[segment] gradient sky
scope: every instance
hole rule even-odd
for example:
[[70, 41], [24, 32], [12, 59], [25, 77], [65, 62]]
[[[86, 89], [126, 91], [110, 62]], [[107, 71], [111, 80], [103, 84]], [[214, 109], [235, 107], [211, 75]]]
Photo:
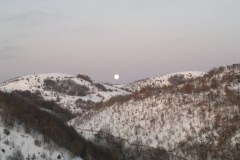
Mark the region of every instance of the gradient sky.
[[[208, 71], [214, 67], [230, 65], [234, 63], [240, 63], [240, 0], [131, 0], [41, 0], [37, 1], [29, 0], [0, 0], [0, 82], [14, 77], [37, 73], [49, 73], [56, 72], [74, 75], [81, 74], [89, 75], [93, 79], [100, 82], [121, 83], [126, 83], [145, 78], [181, 71]], [[116, 72], [121, 76], [117, 82], [113, 77]]]

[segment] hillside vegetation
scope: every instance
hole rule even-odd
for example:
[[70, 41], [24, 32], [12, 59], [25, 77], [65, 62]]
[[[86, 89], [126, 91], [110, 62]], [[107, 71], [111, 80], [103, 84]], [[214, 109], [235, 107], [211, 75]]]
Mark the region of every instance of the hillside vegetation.
[[[62, 74], [47, 74], [19, 77], [0, 84], [0, 89], [6, 93], [0, 92], [1, 121], [2, 127], [12, 132], [16, 131], [16, 126], [20, 126], [25, 134], [37, 133], [43, 138], [36, 138], [40, 144], [55, 144], [58, 148], [62, 148], [73, 158], [93, 159], [146, 160], [177, 160], [181, 159], [188, 160], [201, 160], [224, 159], [238, 160], [240, 156], [240, 64], [234, 64], [230, 66], [214, 68], [207, 72], [179, 72], [137, 81], [124, 85], [114, 85], [95, 82], [88, 76], [79, 74], [75, 77]], [[63, 158], [62, 154], [56, 150], [55, 158], [59, 155]], [[16, 149], [12, 154], [18, 154]]]
[[11, 93], [9, 92], [17, 90], [20, 91], [28, 91], [32, 93], [36, 93], [40, 96], [45, 100], [50, 100], [55, 101], [63, 108], [69, 111], [73, 114], [78, 114], [83, 112], [87, 109], [93, 107], [93, 103], [96, 102], [106, 101], [113, 96], [131, 94], [124, 90], [107, 84], [95, 82], [92, 81], [91, 78], [85, 75], [81, 75], [73, 76], [65, 74], [57, 73], [51, 73], [47, 74], [37, 74], [14, 78], [4, 82], [0, 84], [0, 91]]
[[1, 119], [3, 123], [6, 128], [11, 129], [15, 124], [22, 125], [25, 132], [26, 133], [38, 132], [42, 134], [43, 138], [38, 143], [48, 143], [52, 141], [60, 147], [64, 148], [71, 152], [73, 155], [84, 158], [88, 159], [92, 157], [92, 158], [97, 159], [104, 159], [102, 160], [109, 159], [114, 159], [112, 154], [103, 149], [96, 146], [91, 142], [87, 141], [74, 130], [74, 128], [67, 125], [63, 123], [62, 119], [58, 117], [51, 113], [45, 111], [41, 109], [41, 107], [35, 104], [30, 100], [20, 98], [18, 94], [14, 92], [10, 93], [6, 93], [0, 92], [0, 106], [2, 111], [1, 114]]
[[207, 73], [198, 77], [186, 78], [180, 75], [173, 75], [168, 78], [169, 84], [158, 87], [153, 85], [144, 87], [130, 95], [114, 97], [103, 103], [96, 103], [96, 108], [84, 113], [70, 122], [83, 136], [89, 139], [95, 139], [91, 132], [102, 131], [119, 138], [128, 142], [135, 145], [130, 146], [142, 145], [157, 148], [162, 148], [167, 150], [169, 155], [176, 157], [181, 157], [187, 159], [236, 159], [240, 157], [239, 147], [240, 143], [240, 136], [239, 131], [240, 119], [239, 115], [240, 111], [240, 96], [239, 92], [240, 72], [240, 64], [236, 64], [225, 67], [214, 68]]

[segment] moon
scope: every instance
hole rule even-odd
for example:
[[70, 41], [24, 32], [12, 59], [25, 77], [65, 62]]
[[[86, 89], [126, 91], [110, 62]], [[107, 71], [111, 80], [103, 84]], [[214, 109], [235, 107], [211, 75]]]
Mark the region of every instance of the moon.
[[117, 74], [113, 76], [115, 77], [114, 78], [117, 80], [119, 79], [119, 75]]

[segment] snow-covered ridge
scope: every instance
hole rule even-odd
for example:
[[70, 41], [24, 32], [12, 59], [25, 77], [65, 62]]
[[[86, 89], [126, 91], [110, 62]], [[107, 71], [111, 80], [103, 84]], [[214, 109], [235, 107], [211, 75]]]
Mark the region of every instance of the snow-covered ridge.
[[[82, 100], [87, 102], [88, 101], [96, 102], [105, 101], [112, 97], [112, 96], [119, 95], [129, 94], [129, 93], [123, 90], [113, 86], [108, 85], [103, 83], [99, 83], [107, 89], [107, 91], [102, 91], [98, 89], [95, 85], [83, 79], [71, 75], [59, 73], [50, 73], [48, 74], [39, 74], [29, 75], [21, 77], [17, 77], [10, 80], [4, 82], [0, 84], [0, 90], [6, 92], [10, 92], [14, 90], [18, 90], [23, 91], [28, 90], [32, 92], [36, 92], [37, 91], [41, 93], [45, 100], [58, 100], [58, 102], [61, 106], [70, 110], [71, 112], [76, 113], [82, 112], [82, 109], [77, 107], [75, 103], [78, 99], [82, 99]], [[60, 93], [52, 89], [46, 89], [46, 85], [44, 84], [44, 80], [45, 80], [48, 79], [55, 82], [64, 81], [72, 81], [77, 84], [83, 86], [87, 87], [90, 91], [85, 96], [81, 96], [71, 95], [64, 93]]]
[[[69, 109], [73, 113], [81, 113], [83, 109], [76, 105], [76, 101], [80, 99], [83, 101], [96, 102], [105, 101], [111, 98], [112, 96], [130, 94], [130, 93], [125, 90], [133, 91], [138, 90], [146, 86], [161, 86], [170, 84], [168, 78], [175, 75], [183, 75], [185, 79], [190, 78], [194, 78], [200, 76], [202, 76], [206, 73], [195, 71], [188, 71], [182, 72], [173, 73], [146, 79], [136, 81], [129, 84], [123, 85], [113, 85], [102, 83], [98, 83], [105, 87], [108, 91], [104, 91], [100, 90], [92, 83], [83, 79], [68, 74], [58, 73], [39, 74], [29, 75], [14, 78], [6, 81], [0, 84], [0, 90], [6, 92], [10, 92], [14, 90], [18, 90], [23, 91], [28, 90], [32, 92], [36, 92], [37, 91], [41, 93], [45, 100], [52, 100], [57, 101], [63, 107]], [[89, 93], [84, 96], [71, 95], [64, 93], [60, 93], [52, 89], [46, 89], [44, 82], [47, 78], [55, 82], [61, 81], [65, 81], [70, 80], [75, 82], [75, 83], [89, 88]]]
[[167, 79], [175, 75], [183, 75], [185, 79], [191, 78], [195, 78], [201, 76], [202, 76], [206, 73], [205, 72], [197, 71], [186, 71], [184, 72], [179, 72], [167, 74], [161, 76], [157, 76], [152, 78], [149, 78], [141, 80], [136, 81], [125, 85], [120, 87], [121, 88], [129, 90], [133, 92], [147, 86], [152, 86], [156, 87], [156, 86], [160, 87], [164, 85], [168, 85], [171, 83]]

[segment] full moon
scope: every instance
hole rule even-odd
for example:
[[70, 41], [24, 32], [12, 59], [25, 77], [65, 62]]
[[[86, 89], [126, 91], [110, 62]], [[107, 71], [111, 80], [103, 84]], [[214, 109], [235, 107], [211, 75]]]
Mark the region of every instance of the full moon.
[[117, 80], [119, 79], [119, 75], [117, 74], [113, 77]]

